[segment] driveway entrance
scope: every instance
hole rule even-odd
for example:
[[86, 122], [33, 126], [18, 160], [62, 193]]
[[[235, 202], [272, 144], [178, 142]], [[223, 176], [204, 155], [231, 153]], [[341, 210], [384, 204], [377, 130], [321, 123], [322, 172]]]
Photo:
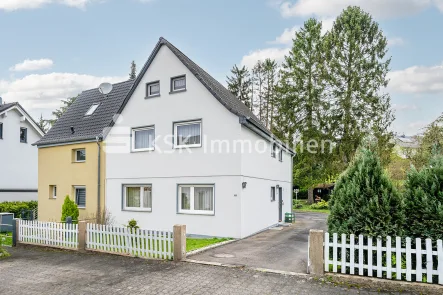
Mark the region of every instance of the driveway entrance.
[[327, 215], [322, 213], [296, 212], [296, 223], [288, 227], [280, 227], [275, 229], [271, 229], [248, 238], [189, 257], [191, 259], [195, 260], [247, 266], [303, 273], [307, 272], [308, 241], [310, 229], [315, 229], [326, 230], [326, 221]]

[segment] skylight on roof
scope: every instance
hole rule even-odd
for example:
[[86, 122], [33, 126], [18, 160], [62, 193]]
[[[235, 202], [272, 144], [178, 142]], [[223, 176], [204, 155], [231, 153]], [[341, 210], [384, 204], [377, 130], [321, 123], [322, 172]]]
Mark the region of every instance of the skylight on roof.
[[100, 104], [93, 104], [86, 113], [85, 116], [89, 116], [93, 114], [96, 110]]

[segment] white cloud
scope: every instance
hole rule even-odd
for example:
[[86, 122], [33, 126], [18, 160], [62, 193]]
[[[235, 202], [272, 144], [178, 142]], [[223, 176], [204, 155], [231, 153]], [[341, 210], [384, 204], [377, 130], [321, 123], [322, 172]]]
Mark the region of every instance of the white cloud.
[[404, 38], [403, 40], [401, 37], [389, 37], [388, 40], [388, 45], [393, 46], [400, 46], [405, 44]]
[[100, 0], [0, 0], [0, 10], [12, 11], [22, 9], [34, 9], [39, 8], [45, 5], [52, 4], [60, 4], [72, 7], [80, 8], [84, 8], [87, 4], [98, 1]]
[[284, 44], [289, 45], [287, 44], [292, 44], [292, 41], [295, 36], [296, 31], [299, 30], [300, 26], [295, 26], [292, 28], [286, 28], [283, 33], [279, 36], [273, 41], [267, 42], [270, 44]]
[[247, 66], [245, 67], [251, 68], [255, 65], [258, 60], [264, 61], [267, 58], [273, 59], [280, 63], [284, 60], [284, 56], [288, 54], [290, 49], [288, 48], [269, 48], [265, 49], [261, 49], [253, 51], [252, 51], [247, 55], [243, 56], [241, 63], [242, 66]]
[[35, 71], [44, 69], [48, 69], [52, 67], [54, 63], [51, 59], [47, 59], [31, 60], [27, 59], [22, 62], [17, 64], [10, 68], [10, 71], [14, 71], [18, 72], [23, 71]]
[[416, 14], [430, 7], [435, 6], [441, 10], [443, 10], [443, 0], [359, 0], [299, 0], [294, 2], [290, 1], [286, 1], [280, 4], [280, 11], [283, 17], [304, 17], [308, 16], [329, 17], [337, 16], [344, 9], [350, 5], [360, 6], [364, 10], [370, 13], [377, 18], [392, 18]]
[[12, 81], [0, 80], [0, 95], [6, 102], [13, 102], [18, 101], [28, 110], [32, 113], [39, 109], [38, 116], [41, 112], [49, 114], [51, 111], [60, 106], [60, 100], [77, 95], [85, 90], [97, 87], [101, 82], [109, 82], [113, 83], [123, 81], [128, 77], [100, 77], [89, 75], [70, 73], [51, 73], [42, 75], [34, 74]]
[[406, 111], [415, 110], [419, 110], [419, 107], [415, 105], [401, 104], [394, 104], [393, 107], [396, 111]]
[[393, 71], [387, 76], [391, 79], [388, 88], [391, 92], [404, 93], [419, 93], [423, 94], [434, 93], [443, 93], [443, 65], [439, 65], [430, 67], [422, 66], [415, 66], [404, 69], [404, 70]]

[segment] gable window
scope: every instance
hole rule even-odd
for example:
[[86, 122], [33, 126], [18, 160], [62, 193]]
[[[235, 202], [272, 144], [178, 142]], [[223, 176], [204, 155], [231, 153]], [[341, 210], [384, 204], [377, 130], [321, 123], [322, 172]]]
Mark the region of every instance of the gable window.
[[74, 150], [74, 156], [75, 162], [77, 162], [81, 163], [86, 161], [86, 153], [85, 149], [76, 149], [78, 150]]
[[0, 139], [3, 139], [3, 123], [0, 123]]
[[154, 150], [154, 145], [155, 131], [154, 127], [142, 127], [144, 128], [140, 128], [132, 129], [132, 151], [150, 151]]
[[181, 76], [177, 77], [171, 78], [171, 92], [175, 92], [182, 91], [186, 90], [186, 76]]
[[78, 207], [81, 208], [85, 208], [86, 206], [86, 188], [83, 186], [75, 186], [75, 201]]
[[279, 161], [282, 162], [283, 160], [283, 149], [280, 149], [279, 152]]
[[271, 155], [274, 159], [276, 157], [276, 153], [277, 145], [274, 143], [273, 142], [272, 147]]
[[161, 95], [160, 94], [160, 82], [158, 81], [156, 82], [148, 83], [147, 86], [147, 97], [152, 97]]
[[85, 114], [85, 116], [91, 116], [96, 110], [99, 106], [100, 105], [98, 102], [97, 104], [93, 104], [88, 110]]
[[201, 147], [201, 121], [193, 121], [189, 122], [174, 123], [174, 138], [175, 148], [186, 147]]
[[214, 185], [178, 185], [178, 194], [179, 198], [178, 203], [179, 213], [213, 215], [215, 211], [214, 210]]
[[271, 187], [271, 202], [274, 202], [276, 197], [276, 189], [275, 187]]
[[123, 206], [124, 210], [141, 211], [152, 211], [152, 185], [124, 185], [123, 194], [124, 194], [123, 199]]
[[27, 143], [27, 128], [21, 127], [20, 130], [20, 142], [23, 143]]

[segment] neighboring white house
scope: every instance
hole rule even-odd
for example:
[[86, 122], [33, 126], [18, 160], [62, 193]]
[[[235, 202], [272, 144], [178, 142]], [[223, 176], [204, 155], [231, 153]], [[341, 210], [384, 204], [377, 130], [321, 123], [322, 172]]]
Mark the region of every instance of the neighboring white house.
[[417, 150], [420, 146], [419, 136], [410, 136], [400, 135], [402, 136], [395, 135], [394, 140], [395, 145], [394, 148], [394, 152], [399, 156], [405, 159], [415, 155], [415, 154]]
[[183, 224], [187, 226], [187, 233], [193, 235], [243, 238], [275, 225], [284, 219], [284, 213], [291, 212], [292, 194], [292, 164], [293, 152], [280, 142], [273, 140], [273, 135], [259, 121], [250, 110], [218, 82], [165, 39], [161, 38], [125, 99], [113, 126], [106, 138], [106, 206], [117, 224], [127, 224], [130, 219], [135, 219], [142, 228], [171, 230], [174, 224]]
[[19, 103], [13, 103], [3, 104], [0, 97], [0, 196], [0, 202], [5, 201], [22, 201], [37, 200], [38, 174], [38, 149], [31, 145], [42, 137], [44, 133], [38, 125]]

